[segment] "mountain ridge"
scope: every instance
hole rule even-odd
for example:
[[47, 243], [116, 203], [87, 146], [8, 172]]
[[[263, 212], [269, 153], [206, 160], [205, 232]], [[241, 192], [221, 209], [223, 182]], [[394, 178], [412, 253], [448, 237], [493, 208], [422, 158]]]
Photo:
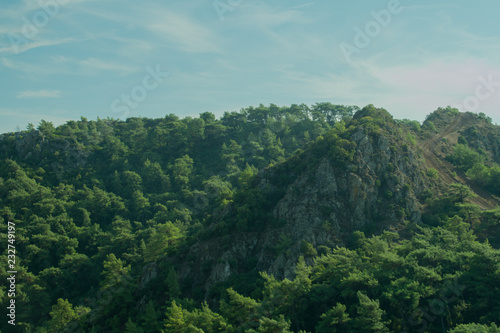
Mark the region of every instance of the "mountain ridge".
[[[500, 242], [498, 202], [500, 187], [500, 129], [484, 116], [442, 107], [429, 115], [423, 124], [409, 120], [395, 120], [386, 110], [369, 105], [361, 109], [321, 102], [313, 106], [267, 107], [262, 105], [226, 113], [219, 120], [211, 113], [181, 119], [171, 114], [159, 119], [142, 118], [71, 121], [56, 128], [46, 121], [23, 132], [0, 134], [0, 223], [14, 222], [19, 236], [16, 245], [21, 257], [18, 306], [24, 309], [20, 320], [25, 326], [47, 331], [104, 332], [129, 331], [159, 332], [163, 326], [182, 332], [188, 324], [174, 324], [181, 317], [203, 331], [254, 332], [268, 327], [282, 327], [281, 332], [298, 331], [367, 330], [368, 307], [379, 325], [398, 332], [411, 326], [418, 307], [439, 296], [441, 283], [468, 283], [468, 291], [460, 291], [461, 303], [441, 317], [448, 322], [490, 324], [496, 310], [483, 304], [496, 304], [496, 290], [484, 294], [481, 288], [498, 278], [495, 270]], [[353, 319], [334, 323], [322, 318], [348, 315]], [[476, 282], [475, 271], [480, 271], [485, 282]], [[249, 312], [239, 313], [239, 305], [247, 308]]]

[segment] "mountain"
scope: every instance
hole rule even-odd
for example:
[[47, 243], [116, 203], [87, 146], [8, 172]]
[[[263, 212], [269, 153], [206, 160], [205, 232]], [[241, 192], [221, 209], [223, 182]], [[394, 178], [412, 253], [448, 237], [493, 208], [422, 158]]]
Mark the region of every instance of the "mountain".
[[[297, 331], [450, 332], [495, 331], [500, 311], [500, 292], [496, 282], [500, 277], [500, 209], [500, 130], [485, 114], [461, 113], [451, 108], [440, 108], [427, 116], [426, 121], [396, 120], [385, 110], [369, 105], [363, 108], [320, 103], [310, 107], [305, 105], [249, 107], [238, 112], [227, 112], [218, 120], [211, 112], [181, 119], [172, 114], [160, 119], [130, 118], [125, 121], [109, 119], [71, 121], [57, 128], [43, 120], [36, 130], [31, 124], [26, 131], [0, 134], [0, 222], [7, 229], [8, 222], [15, 224], [16, 268], [16, 297], [2, 295], [2, 307], [15, 298], [17, 331], [120, 332], [282, 332]], [[2, 322], [1, 330], [11, 331], [13, 326]], [[0, 273], [8, 277], [5, 264]]]

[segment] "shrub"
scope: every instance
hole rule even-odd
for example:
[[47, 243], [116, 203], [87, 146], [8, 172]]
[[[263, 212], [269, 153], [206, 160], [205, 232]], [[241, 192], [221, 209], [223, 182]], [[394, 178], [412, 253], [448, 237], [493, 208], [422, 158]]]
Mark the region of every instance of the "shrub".
[[427, 170], [427, 176], [433, 179], [437, 179], [439, 174], [437, 170], [433, 168], [431, 168]]
[[461, 169], [465, 171], [469, 170], [471, 168], [476, 164], [483, 164], [483, 157], [479, 153], [465, 145], [461, 144], [457, 144], [454, 149], [453, 154], [447, 157], [447, 159]]

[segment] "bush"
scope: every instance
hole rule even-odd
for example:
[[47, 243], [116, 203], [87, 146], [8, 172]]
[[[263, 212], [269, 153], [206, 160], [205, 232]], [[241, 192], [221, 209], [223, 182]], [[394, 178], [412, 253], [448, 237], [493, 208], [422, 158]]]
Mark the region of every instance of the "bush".
[[446, 158], [459, 168], [465, 171], [471, 169], [474, 165], [478, 164], [482, 164], [484, 159], [480, 154], [466, 145], [462, 144], [457, 144], [454, 149], [454, 153]]
[[425, 127], [434, 132], [437, 130], [433, 122], [429, 120], [430, 121], [426, 121], [424, 125], [425, 125]]
[[429, 178], [436, 179], [438, 178], [439, 174], [437, 170], [433, 168], [431, 168], [427, 170], [427, 175]]
[[317, 251], [316, 250], [312, 244], [304, 240], [301, 243], [301, 252], [306, 256], [308, 256], [313, 257], [317, 255]]

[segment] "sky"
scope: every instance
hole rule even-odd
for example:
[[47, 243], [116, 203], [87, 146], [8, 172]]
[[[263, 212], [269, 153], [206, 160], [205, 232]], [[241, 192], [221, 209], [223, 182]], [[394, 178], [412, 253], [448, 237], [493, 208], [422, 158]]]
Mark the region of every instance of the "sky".
[[219, 117], [226, 111], [235, 111], [251, 106], [275, 104], [281, 106], [304, 103], [310, 106], [318, 102], [363, 106], [370, 104], [387, 109], [396, 118], [423, 121], [427, 115], [439, 107], [453, 106], [463, 111], [483, 112], [500, 124], [500, 26], [498, 22], [499, 1], [431, 0], [360, 0], [355, 2], [339, 1], [276, 0], [267, 2], [246, 0], [145, 0], [141, 1], [119, 0], [2, 0], [0, 6], [0, 133], [24, 130], [29, 122], [37, 126], [42, 118], [59, 126], [69, 120], [138, 117], [158, 118], [173, 113], [181, 117], [198, 115], [209, 110]]

